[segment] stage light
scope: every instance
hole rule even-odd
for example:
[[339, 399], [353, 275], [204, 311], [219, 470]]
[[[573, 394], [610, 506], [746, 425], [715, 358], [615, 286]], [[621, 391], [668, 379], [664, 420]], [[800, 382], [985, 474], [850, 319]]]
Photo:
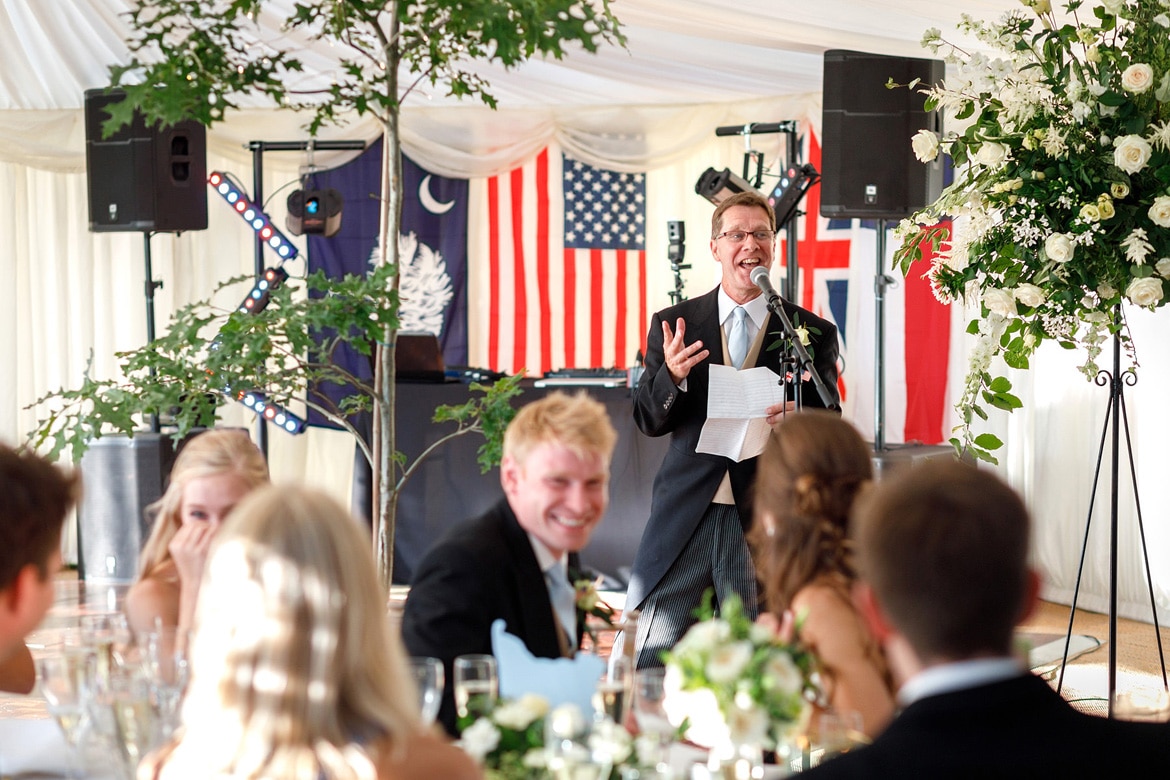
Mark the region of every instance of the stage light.
[[713, 168], [708, 168], [700, 177], [695, 187], [696, 193], [717, 205], [727, 198], [737, 193], [747, 191], [754, 191], [754, 187], [745, 179], [726, 168], [721, 171], [717, 171]]
[[297, 248], [273, 225], [268, 217], [259, 206], [253, 203], [239, 187], [235, 185], [227, 175], [218, 171], [213, 171], [208, 178], [209, 185], [219, 193], [277, 255], [284, 260], [295, 258], [298, 254]]
[[810, 164], [795, 166], [790, 166], [783, 171], [775, 188], [768, 199], [775, 212], [777, 229], [783, 228], [795, 213], [797, 206], [809, 188], [819, 180], [820, 176], [815, 167]]
[[237, 309], [242, 313], [256, 314], [263, 310], [269, 303], [271, 291], [281, 286], [288, 278], [288, 274], [280, 267], [274, 267], [266, 270], [260, 279], [256, 280], [253, 287]]
[[334, 235], [341, 229], [343, 197], [336, 189], [330, 188], [325, 190], [307, 189], [294, 191], [288, 196], [286, 226], [293, 235], [308, 234], [321, 234], [328, 238]]
[[262, 393], [258, 391], [249, 391], [237, 393], [237, 399], [247, 407], [268, 421], [273, 423], [289, 433], [295, 435], [303, 433], [307, 425], [306, 421], [268, 398]]

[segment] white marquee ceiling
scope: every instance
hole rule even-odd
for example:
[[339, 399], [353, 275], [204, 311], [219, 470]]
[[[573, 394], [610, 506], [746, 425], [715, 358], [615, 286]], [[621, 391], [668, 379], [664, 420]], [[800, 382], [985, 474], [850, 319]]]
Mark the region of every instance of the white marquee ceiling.
[[[503, 108], [614, 105], [680, 105], [742, 100], [756, 97], [820, 92], [821, 56], [826, 49], [843, 48], [902, 56], [927, 56], [918, 43], [925, 28], [950, 29], [964, 11], [978, 18], [995, 18], [1006, 10], [1022, 8], [1017, 0], [966, 0], [960, 4], [926, 0], [618, 0], [612, 5], [628, 36], [628, 49], [612, 48], [594, 56], [582, 54], [559, 62], [532, 62], [509, 73], [486, 68]], [[125, 12], [130, 0], [0, 0], [0, 47], [5, 53], [0, 70], [0, 109], [64, 109], [81, 107], [84, 89], [105, 85], [107, 66], [124, 58]], [[418, 96], [413, 105], [451, 105], [449, 98]], [[260, 19], [275, 31], [277, 14]], [[291, 6], [291, 0], [275, 0], [272, 7]], [[329, 51], [322, 47], [323, 64]]]

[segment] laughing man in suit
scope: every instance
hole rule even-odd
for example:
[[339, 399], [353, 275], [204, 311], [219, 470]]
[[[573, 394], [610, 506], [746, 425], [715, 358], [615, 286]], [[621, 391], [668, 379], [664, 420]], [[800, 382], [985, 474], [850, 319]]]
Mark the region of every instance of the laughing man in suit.
[[811, 778], [927, 777], [944, 778], [1137, 777], [1170, 765], [1170, 725], [1111, 721], [1075, 711], [1045, 681], [1027, 672], [1012, 654], [1013, 629], [1035, 606], [1040, 580], [1027, 564], [1030, 520], [1021, 498], [992, 473], [950, 459], [918, 466], [882, 483], [858, 502], [853, 519], [861, 581], [855, 597], [875, 636], [884, 644], [892, 668], [901, 685], [897, 700], [904, 708], [873, 744], [829, 761], [812, 772]]
[[[634, 396], [634, 418], [641, 432], [651, 436], [671, 435], [671, 445], [653, 484], [651, 512], [634, 560], [626, 605], [641, 609], [636, 648], [638, 668], [661, 665], [660, 654], [678, 641], [694, 621], [693, 613], [706, 589], [714, 586], [717, 604], [735, 591], [754, 618], [756, 609], [756, 580], [744, 534], [751, 521], [750, 487], [756, 472], [756, 457], [737, 462], [726, 457], [695, 452], [707, 415], [709, 366], [715, 364], [746, 368], [763, 366], [782, 376], [785, 350], [772, 347], [779, 341], [783, 325], [768, 309], [760, 289], [749, 279], [753, 268], [772, 266], [776, 230], [775, 213], [763, 197], [754, 191], [739, 193], [719, 203], [712, 216], [710, 251], [723, 270], [720, 285], [708, 293], [656, 313], [649, 329], [644, 373]], [[785, 300], [784, 311], [797, 328], [807, 328], [813, 367], [828, 388], [833, 406], [839, 406], [836, 326]], [[805, 407], [825, 406], [811, 381], [802, 382], [798, 391]], [[794, 402], [768, 407], [766, 420], [774, 425]], [[736, 364], [736, 315], [743, 316], [744, 333], [738, 350], [747, 354]]]
[[452, 528], [426, 553], [411, 584], [402, 622], [403, 639], [412, 656], [432, 656], [444, 661], [447, 682], [439, 720], [454, 735], [456, 718], [452, 693], [452, 664], [458, 655], [492, 652], [490, 628], [495, 619], [504, 619], [508, 632], [521, 638], [536, 657], [551, 658], [573, 655], [582, 635], [567, 575], [570, 559], [588, 543], [607, 506], [610, 461], [617, 436], [604, 406], [583, 392], [573, 396], [555, 392], [522, 408], [506, 430], [500, 474], [505, 497], [483, 515]]

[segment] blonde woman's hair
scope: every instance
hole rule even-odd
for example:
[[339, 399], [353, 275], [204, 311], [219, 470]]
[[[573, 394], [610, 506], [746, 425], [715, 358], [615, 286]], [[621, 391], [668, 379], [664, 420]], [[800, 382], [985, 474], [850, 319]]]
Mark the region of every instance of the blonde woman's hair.
[[139, 580], [150, 575], [156, 568], [170, 559], [168, 545], [179, 528], [183, 492], [187, 484], [195, 479], [227, 473], [235, 474], [250, 487], [254, 488], [269, 482], [268, 467], [263, 455], [244, 430], [227, 428], [209, 430], [194, 437], [182, 447], [171, 471], [168, 486], [162, 497], [146, 508], [147, 516], [153, 518], [150, 534], [139, 556]]
[[408, 736], [420, 730], [414, 690], [400, 642], [390, 629], [385, 608], [386, 594], [376, 577], [370, 541], [355, 519], [332, 498], [316, 490], [290, 486], [273, 486], [253, 492], [238, 506], [215, 539], [199, 595], [190, 684], [183, 710], [183, 730], [163, 760], [161, 777], [223, 777], [322, 780], [374, 777], [376, 759], [370, 747], [400, 749]]
[[599, 455], [608, 465], [618, 436], [604, 405], [583, 391], [570, 395], [557, 390], [543, 398], [523, 406], [506, 429], [502, 453], [522, 465], [534, 448], [546, 443], [555, 442], [566, 447], [578, 456]]

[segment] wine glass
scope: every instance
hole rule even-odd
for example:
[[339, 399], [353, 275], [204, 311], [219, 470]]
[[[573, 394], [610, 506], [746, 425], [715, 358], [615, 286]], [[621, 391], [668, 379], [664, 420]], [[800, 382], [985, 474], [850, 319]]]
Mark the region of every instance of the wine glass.
[[454, 695], [458, 717], [481, 715], [489, 711], [498, 696], [498, 672], [495, 657], [484, 654], [469, 654], [458, 656], [454, 662]]
[[49, 714], [55, 719], [61, 729], [69, 748], [67, 759], [70, 778], [77, 778], [77, 759], [80, 752], [83, 736], [89, 717], [87, 712], [96, 674], [96, 656], [86, 648], [65, 645], [60, 653], [43, 657], [38, 660], [38, 680], [40, 692], [46, 703]]
[[445, 674], [442, 662], [438, 659], [431, 657], [411, 657], [410, 662], [410, 667], [416, 685], [418, 689], [421, 719], [425, 726], [429, 726], [434, 723], [441, 705], [445, 682]]

